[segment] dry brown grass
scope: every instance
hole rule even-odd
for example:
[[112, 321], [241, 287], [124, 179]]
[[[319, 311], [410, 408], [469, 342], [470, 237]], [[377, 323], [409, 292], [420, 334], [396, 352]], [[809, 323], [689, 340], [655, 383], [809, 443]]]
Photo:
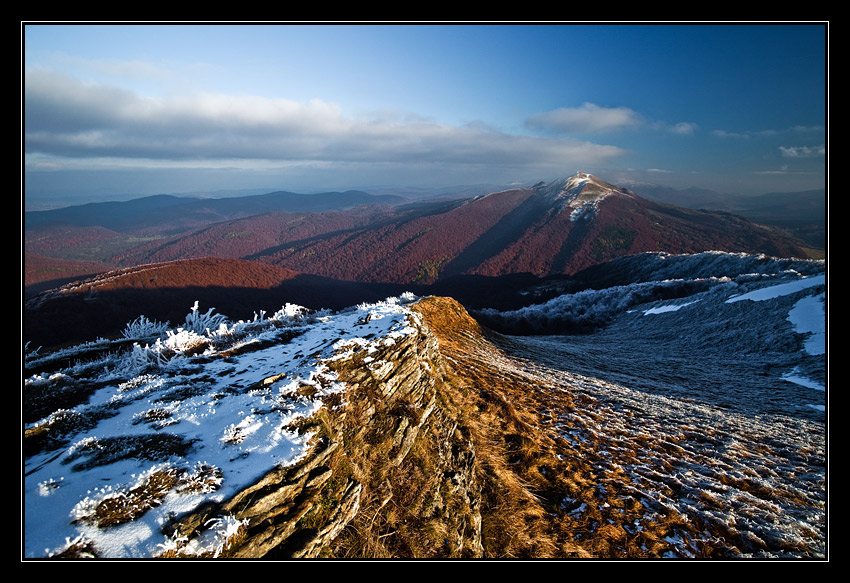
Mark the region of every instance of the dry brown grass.
[[[642, 456], [650, 454], [660, 471], [671, 469], [665, 458], [681, 455], [684, 436], [669, 435], [660, 444], [650, 434], [621, 434], [616, 427], [611, 427], [595, 401], [570, 390], [569, 386], [551, 385], [523, 363], [509, 358], [497, 347], [508, 340], [481, 329], [456, 302], [443, 298], [428, 298], [415, 305], [438, 339], [446, 364], [447, 394], [464, 402], [464, 419], [480, 462], [482, 533], [486, 557], [567, 557], [656, 558], [670, 555], [672, 540], [681, 540], [692, 549], [694, 556], [708, 556], [726, 550], [714, 543], [704, 545], [705, 534], [699, 525], [668, 508], [661, 509], [640, 495], [641, 487], [616, 464], [610, 464], [605, 450], [617, 450], [618, 462], [639, 465]], [[583, 438], [570, 441], [560, 436], [573, 430]], [[554, 423], [565, 424], [560, 432], [552, 429]]]
[[162, 503], [163, 499], [173, 490], [180, 493], [207, 492], [218, 489], [221, 472], [219, 468], [203, 464], [191, 472], [172, 467], [166, 467], [151, 473], [137, 486], [111, 494], [92, 504], [76, 521], [90, 523], [102, 528], [107, 528], [131, 522]]
[[77, 519], [82, 522], [91, 522], [101, 528], [106, 528], [130, 522], [141, 516], [150, 509], [159, 505], [168, 493], [178, 484], [181, 473], [173, 468], [169, 468], [152, 473], [142, 484], [127, 491], [106, 497], [96, 504], [90, 513]]
[[428, 298], [419, 302], [415, 309], [424, 315], [426, 322], [439, 339], [441, 354], [446, 357], [447, 367], [445, 392], [448, 399], [462, 404], [460, 412], [479, 461], [478, 477], [481, 487], [482, 540], [485, 556], [495, 558], [588, 556], [587, 552], [561, 533], [550, 517], [547, 498], [552, 488], [543, 473], [554, 479], [565, 474], [558, 471], [543, 471], [562, 465], [551, 449], [551, 443], [546, 433], [540, 430], [535, 404], [528, 400], [529, 386], [525, 380], [494, 365], [490, 358], [496, 348], [485, 339], [481, 328], [456, 302], [442, 298]]

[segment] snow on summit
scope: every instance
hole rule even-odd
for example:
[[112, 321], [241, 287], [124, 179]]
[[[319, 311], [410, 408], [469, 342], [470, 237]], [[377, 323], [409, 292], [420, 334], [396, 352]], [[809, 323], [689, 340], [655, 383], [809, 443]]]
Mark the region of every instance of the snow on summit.
[[545, 191], [556, 192], [555, 199], [564, 205], [563, 210], [570, 213], [570, 220], [575, 221], [583, 217], [591, 216], [595, 211], [600, 201], [609, 195], [621, 191], [616, 187], [590, 174], [580, 171], [563, 181], [558, 181], [545, 187]]
[[[326, 364], [328, 359], [352, 349], [372, 350], [381, 343], [393, 343], [399, 336], [417, 333], [405, 304], [413, 297], [408, 295], [375, 304], [365, 304], [336, 314], [324, 313], [308, 315], [304, 309], [288, 305], [270, 318], [261, 313], [253, 322], [230, 323], [222, 316], [193, 308], [184, 327], [171, 331], [141, 318], [124, 332], [126, 337], [154, 332], [157, 340], [142, 346], [139, 339], [128, 349], [112, 351], [86, 362], [82, 347], [63, 353], [63, 360], [77, 363], [61, 371], [33, 375], [25, 381], [25, 394], [31, 396], [48, 386], [72, 390], [78, 377], [99, 387], [82, 402], [25, 425], [28, 436], [48, 431], [55, 446], [26, 456], [24, 471], [24, 556], [30, 558], [52, 556], [74, 543], [96, 547], [99, 556], [118, 558], [153, 557], [176, 544], [161, 533], [163, 523], [206, 502], [226, 499], [277, 466], [293, 464], [304, 454], [311, 436], [298, 433], [297, 421], [314, 413], [328, 396], [346, 390]], [[98, 504], [106, 499], [131, 500], [135, 492], [154, 483], [153, 476], [168, 476], [175, 485], [133, 519], [105, 525], [97, 514]], [[230, 516], [215, 517], [209, 540], [192, 542], [196, 552], [214, 552], [238, 525]], [[27, 360], [30, 367], [39, 365], [37, 353]]]

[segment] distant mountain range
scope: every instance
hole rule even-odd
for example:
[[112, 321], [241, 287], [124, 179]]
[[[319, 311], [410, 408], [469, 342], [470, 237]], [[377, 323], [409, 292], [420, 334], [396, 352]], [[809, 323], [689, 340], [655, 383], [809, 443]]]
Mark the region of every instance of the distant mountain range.
[[796, 192], [776, 192], [753, 196], [733, 196], [702, 188], [675, 189], [656, 185], [635, 183], [628, 185], [630, 189], [651, 200], [694, 209], [702, 209], [729, 212], [743, 216], [757, 223], [782, 227], [801, 239], [808, 245], [817, 249], [826, 249], [826, 239], [827, 196], [825, 189]]
[[342, 210], [365, 205], [392, 205], [407, 202], [405, 198], [393, 195], [376, 195], [354, 190], [342, 192], [329, 192], [307, 195], [281, 191], [258, 195], [212, 199], [208, 198], [191, 198], [168, 195], [155, 195], [122, 202], [101, 202], [44, 211], [25, 212], [25, 228], [62, 224], [82, 227], [97, 226], [121, 232], [135, 232], [144, 231], [164, 233], [174, 232], [218, 222], [271, 212], [300, 212], [313, 213], [331, 210]]
[[[24, 278], [28, 294], [117, 268], [149, 263], [146, 259], [134, 260], [133, 250], [143, 254], [148, 246], [167, 245], [173, 238], [186, 235], [208, 226], [248, 217], [262, 223], [262, 216], [271, 213], [297, 214], [302, 217], [330, 211], [344, 214], [356, 222], [363, 209], [378, 209], [407, 202], [405, 198], [393, 195], [374, 195], [359, 191], [331, 192], [307, 195], [279, 191], [260, 195], [215, 199], [157, 195], [121, 202], [100, 202], [43, 211], [27, 211], [24, 216], [25, 257]], [[225, 231], [222, 241], [225, 247], [240, 235]], [[122, 256], [128, 253], [132, 256], [128, 259]]]
[[[459, 275], [499, 276], [526, 272], [537, 277], [568, 274], [611, 259], [647, 251], [689, 253], [710, 250], [758, 253], [784, 257], [818, 257], [809, 244], [780, 228], [762, 225], [727, 211], [700, 210], [654, 201], [590, 175], [581, 174], [552, 182], [464, 198], [413, 201], [397, 195], [377, 195], [356, 191], [303, 195], [287, 192], [223, 199], [192, 199], [163, 195], [119, 203], [100, 203], [25, 214], [25, 284], [30, 293], [101, 271], [160, 262], [209, 257], [252, 260], [300, 272], [346, 281], [394, 284], [429, 284]], [[813, 197], [770, 195], [775, 204], [762, 210], [762, 216], [776, 218], [784, 207], [793, 209]]]

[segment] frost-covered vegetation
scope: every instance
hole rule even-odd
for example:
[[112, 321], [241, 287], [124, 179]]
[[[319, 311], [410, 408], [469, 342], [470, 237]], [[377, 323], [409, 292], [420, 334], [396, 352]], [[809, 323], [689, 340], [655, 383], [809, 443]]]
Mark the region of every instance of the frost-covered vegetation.
[[[819, 416], [825, 410], [822, 398], [826, 383], [825, 331], [826, 269], [824, 261], [779, 260], [762, 256], [721, 253], [685, 255], [647, 254], [614, 263], [607, 277], [619, 285], [558, 296], [550, 301], [507, 312], [484, 310], [478, 315], [483, 322], [505, 333], [555, 335], [571, 365], [590, 374], [629, 379], [628, 385], [655, 392], [691, 394], [693, 383], [714, 402], [759, 412], [780, 411], [794, 415]], [[747, 391], [732, 390], [716, 380], [720, 372], [746, 380]]]
[[484, 309], [477, 313], [484, 323], [495, 329], [515, 334], [538, 334], [591, 332], [605, 326], [613, 317], [634, 306], [650, 302], [687, 297], [695, 293], [706, 291], [713, 284], [722, 282], [713, 279], [699, 280], [674, 280], [640, 283], [597, 290], [588, 290], [561, 296], [543, 304], [530, 306], [513, 311], [503, 312], [491, 309]]
[[330, 397], [345, 392], [326, 362], [354, 346], [366, 350], [414, 332], [406, 305], [414, 296], [407, 294], [375, 304], [365, 304], [338, 313], [314, 312], [288, 304], [272, 315], [258, 312], [252, 320], [232, 322], [212, 309], [202, 312], [196, 302], [183, 325], [175, 328], [141, 317], [128, 324], [120, 341], [100, 340], [47, 355], [31, 350], [24, 361], [29, 376], [24, 380], [24, 555], [30, 557], [94, 554], [99, 557], [216, 556], [226, 549], [228, 538], [239, 535], [240, 523], [231, 516], [212, 516], [201, 540], [185, 540], [164, 534], [170, 520], [206, 502], [224, 500], [276, 466], [293, 464], [304, 454], [313, 434], [302, 432], [299, 420], [312, 416]]
[[600, 326], [594, 333], [513, 336], [508, 343], [509, 354], [523, 359], [522, 373], [547, 380], [574, 399], [584, 399], [580, 407], [568, 406], [559, 392], [548, 391], [542, 414], [564, 441], [565, 457], [577, 456], [593, 461], [599, 497], [612, 507], [604, 510], [578, 495], [563, 498], [565, 514], [584, 522], [600, 521], [599, 513], [611, 512], [612, 525], [622, 513], [638, 507], [649, 512], [611, 535], [640, 541], [652, 522], [664, 520], [671, 522], [667, 542], [676, 548], [668, 557], [718, 556], [824, 558], [827, 550], [826, 425], [829, 398], [827, 368], [827, 283], [825, 262], [786, 261], [757, 256], [709, 253], [690, 256], [645, 255], [618, 262], [619, 273], [607, 274], [621, 285], [567, 295], [513, 312], [487, 314], [515, 327], [520, 317], [551, 332], [564, 322], [592, 320]]
[[[484, 323], [495, 329], [514, 334], [558, 334], [591, 332], [604, 327], [613, 319], [636, 306], [647, 303], [699, 297], [723, 297], [756, 286], [782, 281], [788, 281], [825, 274], [825, 262], [774, 258], [758, 255], [707, 252], [693, 255], [671, 255], [663, 253], [643, 254], [608, 263], [600, 278], [592, 280], [593, 288], [557, 297], [545, 303], [532, 305], [512, 311], [482, 310], [476, 314]], [[701, 296], [706, 292], [712, 292], [707, 296]]]

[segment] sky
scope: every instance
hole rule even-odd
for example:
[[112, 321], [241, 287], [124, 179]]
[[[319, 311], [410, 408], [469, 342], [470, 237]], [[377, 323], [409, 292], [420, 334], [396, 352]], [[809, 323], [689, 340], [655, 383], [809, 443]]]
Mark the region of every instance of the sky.
[[827, 23], [641, 24], [131, 24], [22, 23], [22, 188], [26, 209], [163, 193], [215, 192], [248, 189], [312, 192], [353, 189], [408, 188], [433, 189], [459, 185], [532, 183], [566, 177], [581, 169], [618, 185], [643, 182], [680, 188], [699, 187], [736, 195], [799, 191], [827, 187], [828, 31]]

